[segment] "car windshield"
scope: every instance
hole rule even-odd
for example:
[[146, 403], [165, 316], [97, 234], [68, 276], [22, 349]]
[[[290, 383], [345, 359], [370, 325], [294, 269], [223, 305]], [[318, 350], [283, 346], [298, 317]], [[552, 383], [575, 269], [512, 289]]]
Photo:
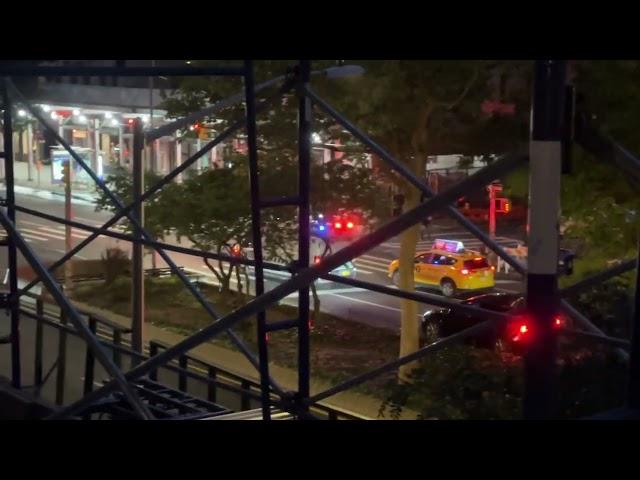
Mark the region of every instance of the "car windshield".
[[490, 267], [489, 266], [486, 259], [484, 258], [479, 257], [469, 260], [465, 260], [463, 265], [465, 269], [474, 270], [486, 268]]
[[485, 295], [487, 296], [476, 297], [469, 299], [461, 303], [477, 306], [488, 310], [504, 312], [511, 310], [513, 307], [514, 301], [518, 299], [518, 297], [514, 295]]

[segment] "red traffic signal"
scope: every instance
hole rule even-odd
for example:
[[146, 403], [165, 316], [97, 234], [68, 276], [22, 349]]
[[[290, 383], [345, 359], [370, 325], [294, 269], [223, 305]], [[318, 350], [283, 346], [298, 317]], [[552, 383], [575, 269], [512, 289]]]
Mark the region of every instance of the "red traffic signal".
[[70, 161], [66, 161], [63, 165], [62, 172], [62, 182], [65, 184], [69, 184], [71, 181], [71, 176]]
[[511, 210], [511, 203], [509, 199], [507, 198], [496, 198], [496, 212], [498, 213], [502, 213], [506, 214], [510, 212]]

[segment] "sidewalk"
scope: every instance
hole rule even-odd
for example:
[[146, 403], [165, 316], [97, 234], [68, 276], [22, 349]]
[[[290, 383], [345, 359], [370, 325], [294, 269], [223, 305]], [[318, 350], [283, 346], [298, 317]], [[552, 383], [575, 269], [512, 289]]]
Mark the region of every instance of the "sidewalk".
[[[52, 169], [51, 165], [41, 165], [40, 169], [33, 166], [31, 170], [31, 181], [29, 178], [29, 167], [27, 163], [16, 161], [14, 164], [14, 172], [15, 192], [19, 194], [33, 195], [42, 198], [64, 198], [65, 192], [64, 184], [52, 183]], [[89, 187], [75, 182], [72, 186], [72, 198], [78, 200], [95, 203], [97, 196], [95, 191], [95, 187]], [[5, 178], [1, 178], [2, 186], [6, 186]]]

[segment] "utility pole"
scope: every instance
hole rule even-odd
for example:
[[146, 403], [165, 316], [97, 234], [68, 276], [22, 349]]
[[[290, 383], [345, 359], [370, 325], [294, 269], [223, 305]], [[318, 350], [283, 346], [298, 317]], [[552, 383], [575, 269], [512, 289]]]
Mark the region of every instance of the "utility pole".
[[554, 416], [554, 393], [555, 389], [557, 340], [553, 325], [559, 302], [557, 288], [557, 272], [559, 248], [559, 216], [560, 206], [564, 101], [566, 82], [566, 61], [541, 60], [535, 62], [530, 145], [529, 220], [527, 291], [527, 308], [532, 317], [532, 340], [526, 351], [524, 360], [525, 382], [523, 413], [525, 419], [548, 419]]
[[496, 194], [502, 191], [502, 186], [495, 182], [493, 182], [487, 187], [489, 194], [489, 234], [491, 238], [495, 238], [496, 226]]
[[[63, 179], [65, 186], [65, 219], [69, 221], [73, 220], [72, 207], [71, 201], [72, 197], [72, 173], [71, 162], [73, 161], [70, 156], [63, 166]], [[65, 289], [68, 293], [72, 288], [72, 260], [70, 259], [64, 263], [65, 267], [65, 271], [64, 275], [65, 281]], [[69, 252], [73, 248], [72, 239], [72, 228], [69, 224], [65, 224], [65, 252]]]
[[[145, 319], [144, 264], [144, 255], [143, 244], [139, 242], [132, 242], [132, 349], [143, 354], [144, 325]], [[134, 202], [140, 198], [144, 189], [144, 179], [143, 156], [144, 142], [141, 118], [135, 118], [133, 125], [133, 160], [132, 164], [133, 196]], [[140, 224], [144, 226], [144, 213], [142, 203], [138, 203], [132, 212]], [[143, 239], [141, 229], [134, 227], [133, 236], [137, 239]], [[137, 359], [134, 357], [133, 363], [137, 364]]]
[[100, 126], [99, 121], [96, 117], [94, 120], [93, 142], [94, 146], [94, 166], [95, 164], [94, 171], [100, 176], [102, 176], [103, 168], [100, 162]]
[[120, 125], [118, 125], [118, 147], [119, 151], [118, 156], [118, 165], [123, 166], [124, 164], [124, 148], [125, 150], [123, 135], [123, 127], [120, 123]]
[[27, 122], [27, 138], [28, 160], [28, 181], [33, 181], [32, 172], [34, 160], [33, 151], [33, 128], [31, 122]]

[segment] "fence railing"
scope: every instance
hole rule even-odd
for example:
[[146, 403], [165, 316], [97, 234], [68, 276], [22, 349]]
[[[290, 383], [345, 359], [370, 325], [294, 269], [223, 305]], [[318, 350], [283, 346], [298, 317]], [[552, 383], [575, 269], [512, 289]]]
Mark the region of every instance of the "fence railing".
[[[65, 405], [65, 391], [71, 386], [66, 367], [69, 356], [76, 362], [84, 354], [84, 376], [78, 379], [82, 384], [82, 391], [84, 396], [94, 390], [94, 385], [100, 385], [101, 379], [96, 377], [96, 366], [95, 357], [90, 348], [73, 355], [68, 350], [67, 336], [79, 336], [77, 330], [66, 322], [60, 308], [56, 304], [47, 302], [40, 296], [29, 292], [25, 294], [20, 307], [21, 314], [35, 322], [34, 350], [34, 375], [32, 389], [37, 396], [49, 381], [55, 382], [55, 396], [52, 400], [57, 406]], [[245, 411], [255, 408], [252, 403], [260, 402], [260, 383], [195, 356], [185, 354], [159, 368], [177, 375], [177, 391], [188, 393], [191, 382], [197, 383], [206, 389], [206, 400], [213, 403], [220, 403], [220, 392], [224, 392], [233, 398], [230, 402], [240, 406], [230, 410]], [[99, 339], [101, 344], [111, 352], [114, 363], [120, 368], [134, 360], [140, 362], [155, 356], [160, 351], [169, 347], [166, 343], [151, 339], [145, 347], [148, 354], [144, 355], [130, 349], [130, 339], [131, 329], [98, 314], [80, 310], [90, 329]], [[335, 420], [363, 420], [368, 418], [325, 404], [316, 404], [311, 411], [319, 417]], [[44, 355], [44, 326], [55, 329], [57, 359], [46, 369], [43, 361]], [[158, 369], [149, 372], [148, 378], [153, 381], [158, 381]], [[278, 405], [279, 398], [274, 394], [272, 399], [273, 405]]]

